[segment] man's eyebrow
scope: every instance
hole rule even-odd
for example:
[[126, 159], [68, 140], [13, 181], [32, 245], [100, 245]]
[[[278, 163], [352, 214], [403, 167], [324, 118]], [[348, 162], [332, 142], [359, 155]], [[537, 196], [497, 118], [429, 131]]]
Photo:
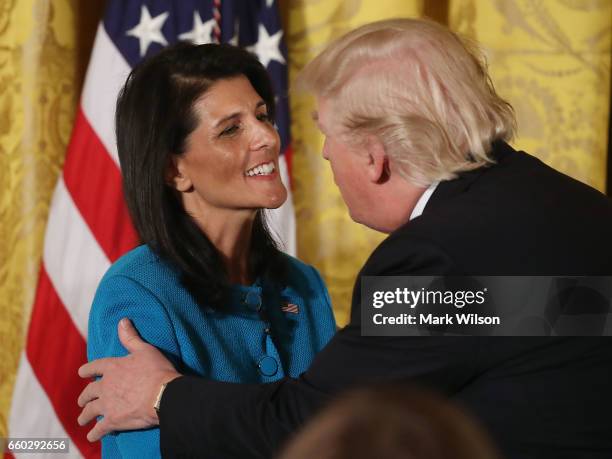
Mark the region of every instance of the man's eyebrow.
[[[218, 127], [225, 122], [230, 120], [234, 118], [238, 118], [243, 113], [239, 112], [235, 112], [218, 121], [215, 125], [215, 127]], [[265, 101], [261, 100], [256, 104], [256, 109], [267, 105]]]

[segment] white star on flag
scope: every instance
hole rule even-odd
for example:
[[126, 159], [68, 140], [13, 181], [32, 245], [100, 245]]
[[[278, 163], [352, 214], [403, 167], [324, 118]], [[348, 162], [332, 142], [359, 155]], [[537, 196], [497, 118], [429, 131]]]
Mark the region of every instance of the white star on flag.
[[168, 11], [152, 18], [146, 6], [142, 4], [141, 12], [141, 16], [139, 24], [125, 33], [129, 36], [132, 36], [138, 38], [140, 42], [140, 55], [144, 57], [150, 44], [154, 42], [164, 45], [168, 44], [161, 31], [161, 29], [168, 16]]
[[282, 64], [286, 63], [280, 51], [279, 47], [282, 36], [282, 30], [280, 30], [275, 34], [271, 36], [268, 33], [265, 27], [261, 24], [259, 24], [258, 31], [258, 41], [253, 45], [247, 48], [250, 52], [254, 52], [258, 57], [261, 63], [266, 67], [273, 60], [275, 60]]
[[216, 24], [214, 17], [203, 23], [199, 12], [194, 11], [193, 16], [193, 28], [191, 31], [181, 34], [178, 38], [182, 40], [188, 40], [197, 45], [211, 43], [212, 41], [212, 32]]

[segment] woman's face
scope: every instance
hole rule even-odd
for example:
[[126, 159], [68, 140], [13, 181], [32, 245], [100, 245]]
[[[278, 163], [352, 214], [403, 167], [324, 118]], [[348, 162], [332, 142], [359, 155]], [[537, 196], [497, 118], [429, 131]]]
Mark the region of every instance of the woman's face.
[[188, 139], [185, 153], [175, 158], [176, 174], [173, 180], [176, 188], [183, 193], [183, 202], [187, 211], [193, 214], [208, 215], [214, 210], [240, 210], [278, 207], [286, 200], [287, 192], [280, 178], [278, 163], [280, 139], [272, 120], [269, 119], [266, 105], [245, 76], [241, 76], [217, 81], [196, 103], [195, 110], [200, 122]]

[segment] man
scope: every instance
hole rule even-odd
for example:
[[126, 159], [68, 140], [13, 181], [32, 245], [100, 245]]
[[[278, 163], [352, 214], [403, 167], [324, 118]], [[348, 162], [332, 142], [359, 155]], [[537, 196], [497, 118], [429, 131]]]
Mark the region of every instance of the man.
[[[85, 365], [79, 373], [84, 377], [104, 375], [85, 389], [78, 402], [85, 407], [78, 421], [83, 424], [100, 414], [105, 416], [88, 435], [93, 441], [110, 431], [160, 425], [162, 453], [168, 456], [191, 455], [202, 457], [268, 457], [335, 394], [357, 385], [385, 381], [410, 381], [432, 388], [463, 404], [481, 421], [508, 458], [601, 458], [612, 456], [609, 415], [612, 411], [612, 342], [606, 338], [490, 337], [365, 337], [360, 334], [360, 276], [425, 275], [612, 275], [612, 205], [605, 196], [505, 144], [515, 130], [512, 108], [497, 96], [479, 56], [448, 30], [430, 21], [399, 19], [365, 25], [334, 42], [302, 71], [300, 85], [314, 92], [318, 101], [317, 121], [326, 138], [323, 151], [354, 221], [390, 234], [371, 255], [355, 281], [350, 324], [339, 332], [301, 377], [264, 385], [229, 384], [180, 375], [155, 349], [140, 340], [129, 324], [119, 330], [122, 341], [131, 354], [123, 359], [106, 359]], [[159, 397], [159, 413], [152, 408]]]

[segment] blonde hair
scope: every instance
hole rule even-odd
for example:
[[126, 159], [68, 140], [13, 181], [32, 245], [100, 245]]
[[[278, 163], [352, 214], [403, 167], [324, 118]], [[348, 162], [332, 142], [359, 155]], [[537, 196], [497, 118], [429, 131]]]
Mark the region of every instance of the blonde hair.
[[513, 108], [496, 94], [481, 53], [478, 48], [437, 23], [421, 19], [391, 19], [367, 24], [337, 39], [303, 69], [297, 80], [297, 88], [311, 91], [327, 100], [342, 135], [358, 145], [370, 134], [378, 136], [403, 177], [414, 183], [425, 186], [435, 181], [452, 179], [460, 172], [478, 168], [493, 161], [489, 155], [493, 140], [512, 138], [515, 128]]

